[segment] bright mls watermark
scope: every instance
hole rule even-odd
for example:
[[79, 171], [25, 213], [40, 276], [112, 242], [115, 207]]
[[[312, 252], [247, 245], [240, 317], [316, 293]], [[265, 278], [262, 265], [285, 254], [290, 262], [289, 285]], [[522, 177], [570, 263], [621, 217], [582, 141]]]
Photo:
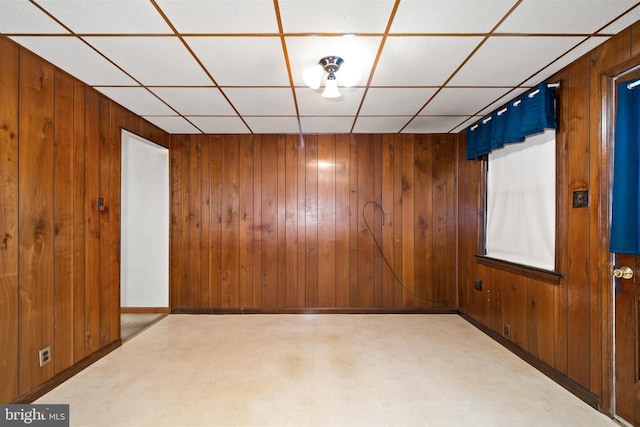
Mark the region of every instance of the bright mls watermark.
[[11, 426], [27, 426], [50, 427], [69, 427], [69, 404], [53, 404], [49, 405], [41, 404], [6, 404], [0, 406], [0, 427]]

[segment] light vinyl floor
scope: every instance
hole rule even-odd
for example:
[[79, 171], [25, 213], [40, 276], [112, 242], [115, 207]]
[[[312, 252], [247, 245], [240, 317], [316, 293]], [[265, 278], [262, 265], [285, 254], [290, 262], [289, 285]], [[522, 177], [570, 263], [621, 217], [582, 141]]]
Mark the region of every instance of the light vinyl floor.
[[618, 424], [592, 408], [514, 355], [457, 315], [288, 315], [168, 315], [34, 403], [69, 403], [71, 426], [460, 426], [614, 426]]

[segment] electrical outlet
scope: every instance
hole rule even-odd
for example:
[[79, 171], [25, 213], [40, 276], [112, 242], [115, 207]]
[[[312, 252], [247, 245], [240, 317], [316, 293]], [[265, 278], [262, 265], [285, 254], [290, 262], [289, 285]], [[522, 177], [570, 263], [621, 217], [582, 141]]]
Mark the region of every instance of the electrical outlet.
[[510, 337], [511, 335], [511, 331], [510, 324], [504, 324], [504, 336], [506, 337]]
[[482, 280], [480, 279], [475, 279], [474, 282], [474, 289], [479, 290], [477, 291], [482, 291]]
[[46, 364], [50, 362], [51, 359], [50, 346], [48, 346], [38, 351], [39, 353], [39, 361], [40, 367], [42, 367]]

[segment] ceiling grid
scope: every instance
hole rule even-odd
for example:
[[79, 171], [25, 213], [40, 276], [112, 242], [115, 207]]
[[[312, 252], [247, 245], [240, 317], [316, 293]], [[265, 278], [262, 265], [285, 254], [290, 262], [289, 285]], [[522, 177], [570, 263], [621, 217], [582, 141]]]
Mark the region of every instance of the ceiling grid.
[[[3, 0], [0, 4], [0, 32], [169, 133], [256, 134], [287, 133], [457, 133], [486, 114], [544, 80], [633, 23], [640, 21], [640, 2], [627, 0], [404, 0], [116, 0]], [[342, 97], [328, 100], [320, 95], [323, 88], [313, 90], [304, 85], [301, 71], [331, 54], [361, 68], [361, 79], [351, 88], [339, 87]]]

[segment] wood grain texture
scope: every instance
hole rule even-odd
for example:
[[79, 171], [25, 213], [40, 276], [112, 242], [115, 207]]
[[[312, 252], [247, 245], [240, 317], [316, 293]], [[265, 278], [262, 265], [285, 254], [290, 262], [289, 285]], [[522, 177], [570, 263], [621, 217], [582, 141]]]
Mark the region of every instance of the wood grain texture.
[[54, 339], [56, 351], [56, 357], [53, 361], [55, 375], [73, 365], [73, 242], [73, 188], [74, 178], [73, 159], [74, 155], [73, 148], [73, 112], [74, 86], [72, 77], [62, 72], [55, 70], [55, 81], [54, 152], [54, 297], [55, 324]]
[[18, 395], [19, 347], [19, 283], [18, 279], [19, 255], [18, 226], [19, 222], [18, 177], [18, 163], [19, 159], [18, 146], [19, 114], [18, 110], [19, 90], [18, 47], [4, 38], [0, 38], [0, 91], [3, 95], [3, 101], [0, 105], [0, 305], [4, 308], [0, 309], [0, 322], [3, 326], [0, 330], [0, 366], [0, 403], [9, 402]]
[[73, 140], [73, 226], [73, 333], [74, 363], [77, 363], [87, 355], [85, 343], [86, 319], [85, 313], [86, 305], [85, 285], [86, 281], [86, 237], [85, 218], [86, 213], [85, 192], [85, 165], [86, 161], [85, 144], [85, 101], [86, 85], [74, 80], [74, 99], [73, 122], [74, 129]]
[[[455, 192], [456, 138], [406, 135], [303, 135], [210, 136], [207, 140], [200, 136], [174, 135], [171, 139], [172, 194], [183, 194], [172, 202], [172, 306], [176, 309], [218, 308], [259, 309], [452, 307], [443, 301], [455, 293], [455, 276], [450, 272], [455, 265]], [[192, 254], [195, 247], [184, 234], [193, 232], [196, 223], [207, 216], [211, 217], [208, 249], [198, 244], [200, 255]], [[203, 277], [209, 277], [210, 298], [203, 298]], [[413, 292], [413, 277], [421, 278], [416, 298], [402, 287]], [[195, 143], [199, 143], [203, 161], [193, 161]], [[185, 269], [185, 263], [189, 263], [188, 274], [177, 275], [175, 270]], [[418, 168], [424, 176], [417, 180], [413, 176]], [[184, 213], [185, 203], [189, 204], [189, 216]], [[215, 297], [218, 288], [222, 291], [222, 299]], [[415, 242], [418, 235], [422, 235], [419, 248]], [[421, 143], [421, 158], [415, 154]], [[202, 256], [208, 250], [208, 261]]]
[[[119, 340], [119, 232], [121, 129], [129, 129], [148, 139], [154, 138], [165, 147], [170, 141], [166, 134], [72, 77], [2, 36], [0, 40], [0, 90], [3, 94], [0, 109], [0, 259], [0, 322], [3, 327], [0, 333], [0, 403], [8, 403], [32, 394], [57, 375], [61, 375]], [[51, 363], [39, 367], [38, 350], [47, 346], [51, 347]], [[97, 213], [96, 199], [99, 194], [105, 197], [106, 212]]]
[[[609, 272], [611, 268], [607, 232], [609, 178], [606, 166], [611, 160], [601, 137], [604, 128], [608, 133], [613, 123], [611, 118], [603, 123], [604, 112], [610, 99], [605, 97], [603, 79], [617, 67], [630, 68], [640, 62], [637, 58], [639, 25], [635, 24], [551, 77], [548, 81], [561, 81], [558, 91], [557, 186], [557, 269], [564, 275], [558, 286], [530, 279], [515, 278], [513, 274], [476, 265], [473, 258], [481, 249], [482, 208], [476, 209], [482, 202], [482, 192], [477, 190], [482, 178], [479, 161], [467, 161], [458, 156], [458, 217], [459, 301], [460, 309], [502, 336], [504, 322], [511, 322], [511, 341], [573, 382], [599, 397], [602, 410], [610, 410], [612, 331], [610, 306], [612, 299]], [[492, 304], [493, 317], [489, 319], [483, 314], [485, 302], [473, 288], [473, 278], [486, 280], [489, 276], [502, 287], [501, 311]], [[573, 190], [588, 189], [590, 193], [589, 208], [572, 208], [571, 201]], [[458, 135], [460, 142], [459, 149], [464, 151], [464, 135]]]
[[19, 259], [20, 301], [19, 305], [20, 331], [19, 349], [21, 357], [19, 374], [21, 395], [54, 375], [53, 363], [40, 367], [37, 356], [40, 349], [54, 345], [53, 319], [54, 315], [54, 211], [53, 165], [54, 103], [54, 67], [40, 61], [36, 56], [25, 50], [20, 50], [19, 110], [20, 114], [19, 149], [19, 231], [20, 253]]

